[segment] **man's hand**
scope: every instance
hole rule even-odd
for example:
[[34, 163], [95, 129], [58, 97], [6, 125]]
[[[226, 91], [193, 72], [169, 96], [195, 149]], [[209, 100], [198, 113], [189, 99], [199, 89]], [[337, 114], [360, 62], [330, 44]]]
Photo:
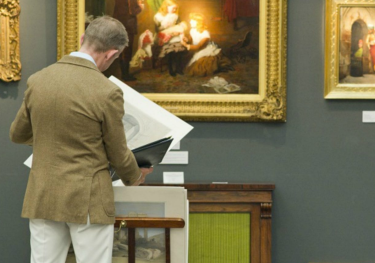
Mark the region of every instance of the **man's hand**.
[[137, 186], [143, 183], [144, 183], [145, 179], [147, 175], [153, 172], [153, 167], [149, 168], [140, 168], [141, 172], [142, 173], [140, 177], [132, 186]]

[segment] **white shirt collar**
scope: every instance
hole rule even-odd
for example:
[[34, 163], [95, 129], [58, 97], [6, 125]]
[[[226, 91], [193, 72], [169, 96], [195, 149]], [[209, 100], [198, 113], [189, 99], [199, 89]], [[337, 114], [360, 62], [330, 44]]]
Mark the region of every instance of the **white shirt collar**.
[[71, 56], [83, 58], [92, 62], [97, 66], [95, 60], [88, 54], [81, 52], [77, 51], [75, 52], [71, 52], [70, 55]]

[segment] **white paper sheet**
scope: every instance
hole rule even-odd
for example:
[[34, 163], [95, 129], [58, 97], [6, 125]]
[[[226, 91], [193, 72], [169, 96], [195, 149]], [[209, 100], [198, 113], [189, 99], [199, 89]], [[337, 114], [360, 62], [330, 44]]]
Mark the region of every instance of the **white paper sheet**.
[[25, 165], [30, 168], [31, 168], [32, 164], [32, 161], [33, 155], [32, 153], [24, 163], [24, 165]]
[[[170, 147], [171, 148], [175, 145], [193, 129], [193, 127], [176, 116], [158, 105], [113, 76], [112, 75], [109, 79], [119, 87], [121, 88], [124, 94], [124, 101], [125, 115], [129, 113], [137, 113], [137, 116], [134, 116], [140, 124], [151, 128], [144, 128], [140, 127], [140, 131], [142, 131], [139, 136], [143, 138], [136, 143], [134, 143], [134, 147], [138, 147], [143, 145], [163, 138], [163, 137], [172, 136], [173, 140]], [[160, 127], [167, 128], [169, 132], [165, 131], [164, 136], [161, 136], [155, 139], [154, 133], [161, 131]]]
[[167, 152], [160, 164], [188, 164], [188, 151], [170, 151], [168, 152]]

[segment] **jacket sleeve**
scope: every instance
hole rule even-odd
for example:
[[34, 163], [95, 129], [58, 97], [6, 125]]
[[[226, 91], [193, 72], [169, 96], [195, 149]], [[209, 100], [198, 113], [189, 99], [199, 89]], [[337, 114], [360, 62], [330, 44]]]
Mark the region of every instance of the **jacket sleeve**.
[[127, 146], [124, 128], [122, 121], [122, 117], [124, 116], [124, 101], [122, 91], [116, 87], [109, 95], [104, 106], [104, 113], [102, 124], [102, 128], [103, 140], [108, 160], [110, 164], [115, 170], [119, 177], [125, 185], [132, 185], [139, 177], [141, 173], [134, 156], [130, 149]]
[[[27, 107], [25, 97], [21, 106], [21, 107], [18, 112], [15, 119], [11, 125], [10, 130], [10, 137], [11, 141], [15, 142], [15, 143], [32, 145], [33, 141], [33, 135], [31, 121], [29, 112]], [[25, 95], [26, 97], [26, 92]]]

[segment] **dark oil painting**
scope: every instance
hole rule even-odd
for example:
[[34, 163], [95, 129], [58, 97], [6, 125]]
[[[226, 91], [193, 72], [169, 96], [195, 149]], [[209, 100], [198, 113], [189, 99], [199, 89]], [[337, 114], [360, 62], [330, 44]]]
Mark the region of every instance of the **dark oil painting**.
[[375, 84], [375, 13], [375, 7], [366, 7], [344, 7], [340, 8], [340, 33], [339, 56], [339, 84]]
[[141, 93], [212, 94], [258, 94], [259, 90], [259, 15], [260, 11], [259, 0], [85, 0], [85, 14], [86, 24], [96, 17], [103, 15], [109, 15], [119, 20], [126, 27], [129, 37], [129, 45], [111, 67], [104, 73], [109, 76], [113, 75]]

